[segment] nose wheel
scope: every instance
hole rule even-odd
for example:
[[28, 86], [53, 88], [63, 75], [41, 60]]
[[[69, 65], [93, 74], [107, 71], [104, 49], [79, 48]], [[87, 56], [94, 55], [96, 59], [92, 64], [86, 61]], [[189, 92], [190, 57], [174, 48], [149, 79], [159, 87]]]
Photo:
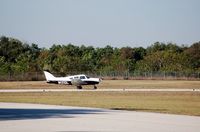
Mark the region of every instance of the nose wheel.
[[97, 89], [97, 86], [94, 85], [94, 89]]

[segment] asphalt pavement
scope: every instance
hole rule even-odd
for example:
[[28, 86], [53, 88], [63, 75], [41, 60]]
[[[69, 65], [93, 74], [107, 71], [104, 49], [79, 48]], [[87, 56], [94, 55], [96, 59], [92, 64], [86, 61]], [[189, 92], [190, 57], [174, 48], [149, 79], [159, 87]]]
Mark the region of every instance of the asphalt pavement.
[[3, 132], [129, 132], [133, 131], [140, 132], [199, 132], [200, 128], [200, 117], [196, 116], [177, 115], [169, 114], [152, 113], [131, 111], [113, 110], [93, 108], [77, 107], [64, 106], [50, 105], [32, 104], [18, 103], [0, 103], [0, 131]]

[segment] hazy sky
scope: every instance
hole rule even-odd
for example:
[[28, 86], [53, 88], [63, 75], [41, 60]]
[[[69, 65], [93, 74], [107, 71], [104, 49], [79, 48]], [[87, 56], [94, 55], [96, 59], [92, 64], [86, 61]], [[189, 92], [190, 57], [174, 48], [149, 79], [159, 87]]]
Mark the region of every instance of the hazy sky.
[[26, 41], [30, 43], [35, 43], [39, 45], [39, 47], [49, 47], [53, 44], [65, 44], [72, 43], [76, 45], [91, 45], [97, 47], [102, 47], [109, 44], [114, 47], [119, 47], [126, 46], [137, 47], [141, 46], [146, 47], [157, 41], [164, 42], [171, 42], [179, 44], [187, 44], [189, 45], [200, 40], [200, 0], [0, 0], [0, 35], [17, 38], [22, 41]]

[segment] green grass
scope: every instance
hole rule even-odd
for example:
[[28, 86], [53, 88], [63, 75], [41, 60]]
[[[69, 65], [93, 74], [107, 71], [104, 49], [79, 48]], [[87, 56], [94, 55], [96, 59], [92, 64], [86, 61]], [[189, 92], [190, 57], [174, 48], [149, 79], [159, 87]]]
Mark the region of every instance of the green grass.
[[143, 111], [156, 112], [167, 113], [178, 114], [191, 115], [200, 116], [200, 92], [44, 92], [42, 93], [0, 93], [0, 102], [11, 102], [36, 103], [47, 104], [62, 105], [77, 106], [92, 107], [105, 108], [121, 110]]

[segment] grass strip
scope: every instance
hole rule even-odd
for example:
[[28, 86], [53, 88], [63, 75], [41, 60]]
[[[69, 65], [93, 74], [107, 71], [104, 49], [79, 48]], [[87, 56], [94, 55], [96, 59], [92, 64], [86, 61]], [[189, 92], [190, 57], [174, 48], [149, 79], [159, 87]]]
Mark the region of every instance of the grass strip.
[[105, 108], [119, 110], [143, 111], [154, 112], [165, 113], [178, 114], [189, 115], [200, 116], [200, 92], [43, 92], [41, 93], [0, 93], [0, 102], [11, 102], [28, 103], [51, 104], [55, 105], [78, 106], [90, 107]]

